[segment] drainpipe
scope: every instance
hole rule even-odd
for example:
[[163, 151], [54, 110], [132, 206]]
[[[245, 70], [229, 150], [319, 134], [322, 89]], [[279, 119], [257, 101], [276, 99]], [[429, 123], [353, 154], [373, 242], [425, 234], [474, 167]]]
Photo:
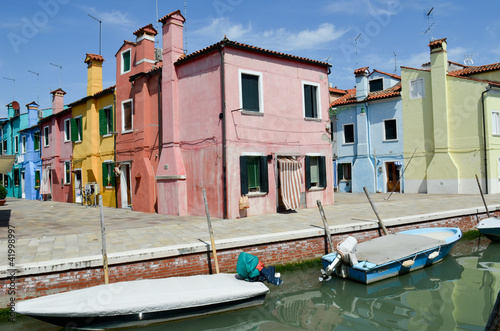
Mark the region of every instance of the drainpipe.
[[[116, 128], [117, 128], [116, 123], [116, 86], [115, 88], [115, 93], [113, 93], [113, 107], [115, 111], [115, 113], [113, 117], [114, 123], [114, 135], [113, 133], [114, 141], [114, 154], [113, 152], [114, 160], [114, 165], [116, 168], [116, 135], [117, 137]], [[118, 209], [118, 195], [117, 190], [118, 192], [117, 186], [117, 182], [115, 178], [115, 208]]]
[[[158, 129], [159, 142], [158, 145], [158, 158], [160, 158], [162, 149], [163, 134], [162, 125], [162, 92], [161, 88], [162, 78], [162, 70], [159, 71], [158, 80], [158, 124], [159, 122]], [[155, 178], [153, 185], [155, 190], [154, 192], [155, 206], [155, 210], [157, 214], [158, 212], [158, 203], [156, 194], [156, 189], [157, 183]], [[153, 168], [153, 172], [154, 174], [154, 170]]]
[[221, 113], [219, 114], [219, 118], [222, 122], [222, 156], [223, 178], [223, 217], [225, 220], [228, 216], [227, 187], [227, 169], [226, 165], [227, 159], [226, 133], [225, 112], [226, 105], [225, 104], [225, 84], [224, 61], [224, 51], [225, 39], [218, 48], [221, 58]]
[[487, 159], [486, 132], [485, 110], [484, 99], [484, 94], [488, 92], [489, 90], [489, 86], [482, 92], [481, 96], [482, 106], [482, 110], [483, 134], [484, 161], [485, 179], [485, 194], [489, 194], [488, 185], [488, 176]]

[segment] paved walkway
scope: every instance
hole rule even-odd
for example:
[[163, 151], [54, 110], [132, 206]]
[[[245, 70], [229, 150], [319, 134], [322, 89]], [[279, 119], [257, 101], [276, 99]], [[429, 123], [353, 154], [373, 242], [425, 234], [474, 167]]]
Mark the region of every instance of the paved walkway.
[[[7, 239], [7, 225], [14, 226], [16, 238], [15, 265], [22, 268], [17, 275], [68, 269], [82, 263], [88, 266], [99, 265], [101, 260], [100, 208], [67, 203], [35, 201], [8, 198], [6, 205], [0, 208], [0, 278], [5, 277], [8, 266]], [[176, 217], [111, 208], [104, 208], [107, 250], [110, 263], [120, 263], [177, 255], [186, 252], [206, 251], [210, 241], [206, 217]], [[256, 216], [234, 220], [211, 219], [217, 248], [226, 248], [270, 242], [276, 240], [304, 238], [323, 233], [322, 222], [317, 207], [289, 213]], [[440, 217], [456, 216], [484, 210], [481, 197], [477, 195], [394, 194], [387, 200], [388, 194], [371, 194], [372, 198], [381, 217], [387, 226]], [[346, 232], [378, 227], [376, 219], [365, 194], [335, 193], [335, 206], [325, 207], [325, 212], [332, 232]], [[500, 210], [500, 194], [485, 196], [490, 210]]]

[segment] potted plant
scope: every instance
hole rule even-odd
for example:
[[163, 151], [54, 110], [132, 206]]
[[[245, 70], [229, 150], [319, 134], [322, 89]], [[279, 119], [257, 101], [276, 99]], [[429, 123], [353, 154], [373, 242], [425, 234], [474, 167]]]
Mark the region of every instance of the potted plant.
[[4, 205], [6, 201], [7, 190], [6, 189], [4, 186], [0, 184], [0, 206]]

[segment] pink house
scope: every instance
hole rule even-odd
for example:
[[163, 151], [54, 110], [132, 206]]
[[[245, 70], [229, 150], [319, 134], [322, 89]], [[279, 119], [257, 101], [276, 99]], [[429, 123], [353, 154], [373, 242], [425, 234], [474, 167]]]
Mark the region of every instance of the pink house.
[[215, 217], [234, 218], [270, 213], [290, 209], [315, 207], [318, 199], [325, 205], [333, 205], [332, 151], [330, 137], [328, 78], [330, 64], [263, 49], [224, 39], [218, 43], [188, 55], [183, 54], [183, 29], [184, 17], [177, 10], [159, 20], [163, 25], [163, 44], [161, 142], [162, 149], [156, 175], [158, 196], [158, 213], [172, 215], [205, 215], [205, 210], [202, 190], [206, 190], [210, 214]]
[[157, 197], [155, 176], [160, 154], [160, 132], [159, 127], [160, 105], [161, 63], [155, 53], [154, 43], [157, 32], [151, 24], [133, 32], [136, 37], [136, 42], [125, 41], [116, 54], [116, 119], [115, 123], [116, 139], [116, 159], [117, 165], [115, 172], [118, 178], [117, 183], [117, 202], [119, 208], [131, 208], [135, 211], [157, 212]]
[[50, 186], [50, 192], [42, 195], [45, 200], [50, 200], [62, 202], [73, 202], [71, 175], [72, 145], [70, 127], [70, 121], [72, 114], [70, 108], [64, 108], [64, 98], [65, 92], [60, 88], [51, 92], [52, 96], [52, 115], [46, 117], [40, 120], [41, 136], [41, 155], [43, 167], [42, 174], [42, 181], [46, 175]]

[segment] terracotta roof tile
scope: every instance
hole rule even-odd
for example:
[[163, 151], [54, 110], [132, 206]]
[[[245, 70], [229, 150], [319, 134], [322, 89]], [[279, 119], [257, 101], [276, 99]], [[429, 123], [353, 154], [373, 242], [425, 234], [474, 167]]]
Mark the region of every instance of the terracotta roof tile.
[[380, 71], [376, 69], [374, 69], [370, 75], [374, 73], [375, 72], [377, 72], [388, 76], [396, 79], [401, 80], [401, 76], [399, 76], [395, 74], [388, 73]]
[[291, 55], [279, 52], [265, 49], [254, 46], [233, 41], [230, 40], [225, 37], [222, 41], [207, 47], [201, 50], [197, 51], [185, 56], [181, 56], [176, 63], [178, 64], [186, 62], [192, 59], [202, 55], [216, 50], [222, 47], [232, 47], [242, 49], [249, 51], [275, 56], [308, 63], [315, 64], [328, 67], [331, 67], [331, 64], [324, 62], [310, 59], [302, 57]]
[[500, 63], [494, 63], [496, 64], [491, 64], [479, 66], [469, 66], [464, 68], [464, 69], [452, 71], [453, 72], [449, 72], [449, 75], [454, 76], [467, 76], [480, 73], [498, 70], [500, 70]]
[[346, 92], [346, 94], [336, 100], [335, 100], [329, 105], [332, 107], [349, 104], [356, 103], [356, 88], [351, 89], [345, 90]]
[[[362, 102], [377, 100], [387, 98], [401, 96], [401, 84], [400, 82], [392, 87], [381, 91], [374, 92], [370, 92], [367, 98], [361, 101]], [[356, 88], [346, 90], [347, 94], [334, 101], [329, 105], [332, 107], [357, 103], [356, 96]]]
[[165, 24], [168, 19], [176, 14], [180, 15], [181, 16], [183, 21], [185, 21], [185, 19], [181, 13], [180, 10], [176, 10], [176, 11], [170, 13], [158, 20], [159, 23]]
[[150, 24], [148, 25], [143, 27], [137, 30], [133, 33], [134, 35], [139, 36], [143, 34], [144, 33], [155, 36], [157, 33], [156, 28], [155, 30], [152, 24]]
[[354, 75], [357, 76], [361, 75], [365, 73], [366, 73], [366, 70], [367, 72], [369, 67], [361, 67], [363, 68], [359, 68], [354, 71]]
[[346, 90], [340, 89], [339, 90], [336, 86], [335, 88], [329, 87], [329, 92], [334, 93], [341, 94], [345, 95], [347, 92]]
[[100, 61], [104, 62], [104, 59], [102, 55], [93, 54], [89, 53], [86, 53], [85, 61], [83, 62], [87, 63], [89, 60], [93, 60]]
[[439, 47], [441, 46], [443, 42], [446, 42], [447, 38], [441, 38], [443, 39], [439, 39], [431, 41], [428, 45], [430, 48], [434, 48]]
[[67, 93], [61, 89], [63, 88], [59, 88], [55, 90], [50, 92], [52, 94], [58, 93], [58, 92], [63, 94], [63, 95]]

